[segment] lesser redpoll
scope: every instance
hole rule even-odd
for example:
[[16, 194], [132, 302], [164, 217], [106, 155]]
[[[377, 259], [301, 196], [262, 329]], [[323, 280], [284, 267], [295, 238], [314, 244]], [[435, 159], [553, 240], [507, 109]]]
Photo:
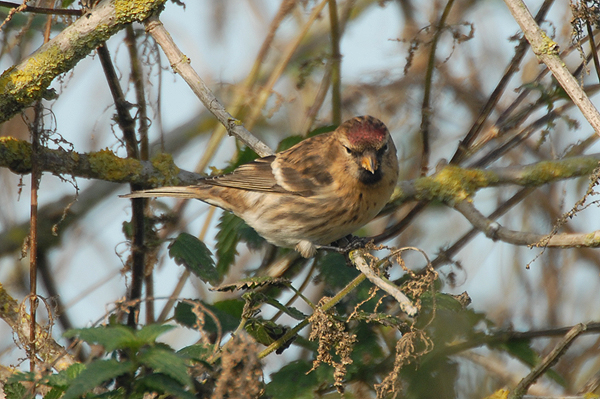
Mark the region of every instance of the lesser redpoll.
[[241, 218], [268, 241], [276, 246], [294, 248], [304, 257], [312, 257], [319, 245], [327, 245], [355, 231], [373, 219], [386, 204], [394, 190], [398, 177], [398, 165], [395, 145], [384, 122], [370, 116], [359, 116], [344, 122], [334, 131], [309, 138], [286, 150], [271, 156], [264, 157], [239, 167], [229, 174], [207, 178], [193, 186], [167, 187], [138, 191], [125, 196], [129, 198], [150, 197], [165, 197], [194, 198], [232, 212]]

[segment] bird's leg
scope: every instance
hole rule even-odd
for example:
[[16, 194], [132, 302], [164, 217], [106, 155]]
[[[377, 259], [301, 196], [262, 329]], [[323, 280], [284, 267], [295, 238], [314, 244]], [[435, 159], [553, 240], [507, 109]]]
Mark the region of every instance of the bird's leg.
[[318, 249], [322, 249], [326, 250], [333, 251], [346, 255], [348, 257], [349, 252], [353, 250], [365, 247], [370, 240], [366, 237], [358, 237], [351, 235], [349, 235], [333, 242], [331, 245], [316, 245], [315, 247]]

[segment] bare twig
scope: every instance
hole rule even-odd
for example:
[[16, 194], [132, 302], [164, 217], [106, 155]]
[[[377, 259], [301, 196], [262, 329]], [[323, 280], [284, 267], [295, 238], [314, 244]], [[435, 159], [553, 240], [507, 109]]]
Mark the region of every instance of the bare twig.
[[600, 136], [600, 114], [581, 87], [577, 81], [567, 68], [558, 55], [557, 44], [548, 37], [535, 21], [524, 3], [520, 0], [504, 0], [513, 16], [519, 25], [537, 57], [549, 68], [554, 76], [594, 129]]
[[337, 8], [336, 0], [328, 0], [329, 4], [329, 12], [331, 36], [332, 57], [331, 62], [332, 100], [332, 123], [336, 125], [341, 124], [341, 58], [339, 42], [340, 41], [340, 37]]
[[229, 134], [235, 136], [261, 156], [273, 155], [273, 151], [269, 147], [254, 136], [244, 127], [241, 122], [233, 117], [218, 100], [190, 64], [190, 60], [182, 53], [173, 40], [158, 17], [154, 16], [145, 21], [146, 30], [162, 48], [174, 71], [182, 77], [210, 112], [226, 127]]
[[436, 52], [439, 39], [445, 28], [446, 21], [455, 0], [448, 0], [441, 16], [438, 22], [432, 39], [427, 68], [425, 76], [423, 100], [421, 110], [421, 122], [420, 129], [422, 145], [421, 165], [421, 177], [427, 174], [429, 167], [430, 145], [429, 141], [431, 120], [432, 111], [430, 101], [433, 79], [433, 75], [435, 68]]
[[355, 266], [375, 285], [396, 299], [402, 311], [410, 317], [415, 317], [418, 313], [418, 309], [406, 295], [394, 284], [382, 278], [375, 273], [358, 250], [350, 252], [350, 259]]
[[478, 211], [470, 201], [466, 200], [455, 203], [454, 208], [459, 212], [475, 227], [485, 233], [486, 236], [494, 240], [500, 240], [514, 245], [529, 246], [557, 247], [562, 248], [589, 247], [596, 247], [600, 246], [600, 230], [589, 233], [573, 234], [558, 234], [549, 236], [547, 235], [517, 231], [508, 229], [502, 226], [497, 222], [487, 218]]
[[0, 7], [6, 7], [14, 9], [19, 8], [19, 12], [28, 12], [42, 14], [56, 15], [60, 15], [81, 16], [83, 11], [79, 9], [63, 9], [49, 8], [30, 6], [26, 4], [20, 4], [7, 1], [0, 1]]
[[536, 365], [526, 377], [522, 379], [515, 389], [509, 393], [508, 399], [521, 399], [531, 385], [557, 361], [568, 348], [571, 344], [580, 334], [586, 330], [586, 324], [578, 324], [571, 329], [549, 354], [537, 365]]

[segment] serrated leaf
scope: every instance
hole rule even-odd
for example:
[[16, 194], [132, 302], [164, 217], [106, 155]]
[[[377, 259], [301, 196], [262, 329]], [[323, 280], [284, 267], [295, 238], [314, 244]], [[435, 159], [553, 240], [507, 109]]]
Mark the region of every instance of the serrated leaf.
[[201, 361], [206, 361], [213, 354], [214, 350], [214, 346], [212, 345], [194, 344], [196, 345], [191, 345], [183, 348], [178, 351], [177, 350], [177, 354], [186, 358]]
[[328, 252], [318, 260], [317, 266], [320, 271], [320, 278], [325, 282], [328, 287], [336, 288], [337, 287], [344, 287], [357, 276], [360, 272], [354, 268], [347, 266], [345, 259], [343, 255], [335, 252]]
[[213, 285], [218, 284], [221, 280], [214, 263], [211, 252], [203, 242], [193, 235], [186, 233], [181, 233], [169, 246], [169, 256], [174, 259], [177, 264], [184, 266], [202, 280]]
[[[223, 333], [235, 330], [241, 321], [241, 316], [245, 302], [235, 299], [217, 302], [212, 305], [207, 304], [200, 301], [199, 302], [216, 316], [220, 322]], [[194, 328], [197, 322], [197, 318], [192, 309], [192, 304], [188, 302], [179, 302], [176, 307], [175, 312], [175, 320], [179, 323], [187, 327]], [[215, 323], [209, 315], [205, 315], [204, 331], [215, 333], [218, 331]]]
[[65, 389], [54, 387], [56, 388], [52, 388], [44, 397], [44, 399], [59, 399], [62, 395]]
[[183, 388], [178, 381], [166, 375], [157, 373], [140, 378], [137, 382], [137, 384], [145, 388], [149, 391], [156, 391], [171, 395], [178, 398], [187, 399], [195, 399], [195, 395], [194, 395]]
[[113, 379], [126, 373], [134, 371], [134, 364], [130, 361], [120, 362], [114, 359], [110, 359], [108, 360], [97, 360], [89, 364], [73, 381], [64, 394], [63, 399], [75, 399], [106, 381]]
[[136, 333], [137, 338], [145, 344], [149, 344], [154, 343], [157, 337], [171, 330], [176, 327], [174, 325], [162, 324], [152, 324], [144, 326]]
[[27, 388], [19, 382], [13, 382], [11, 383], [6, 383], [3, 387], [3, 389], [6, 399], [23, 399], [32, 398], [34, 395], [27, 395]]
[[163, 348], [153, 347], [155, 348], [149, 348], [142, 353], [138, 358], [141, 363], [155, 371], [155, 372], [162, 373], [172, 378], [181, 384], [191, 386], [192, 381], [187, 372], [187, 367], [183, 359], [171, 351]]
[[216, 268], [220, 276], [226, 276], [235, 259], [235, 257], [238, 253], [236, 248], [240, 238], [239, 230], [243, 223], [244, 223], [242, 219], [229, 212], [223, 212], [220, 219], [218, 226], [219, 231], [216, 233], [217, 263]]
[[58, 387], [66, 389], [71, 382], [85, 369], [85, 365], [80, 363], [74, 363], [66, 369], [59, 372], [60, 373], [50, 375], [47, 381], [47, 385], [54, 387]]
[[269, 285], [281, 287], [287, 286], [291, 283], [288, 279], [284, 278], [278, 278], [267, 276], [258, 276], [254, 277], [246, 278], [234, 283], [221, 285], [216, 287], [211, 288], [212, 291], [218, 291], [223, 292], [239, 290], [248, 290], [252, 289], [259, 288]]
[[124, 349], [128, 348], [135, 349], [139, 346], [139, 342], [132, 329], [126, 326], [120, 325], [112, 325], [110, 326], [104, 326], [88, 328], [67, 330], [63, 335], [64, 337], [69, 338], [77, 336], [82, 340], [86, 342], [100, 345], [104, 347], [107, 352], [111, 352], [117, 349]]
[[320, 382], [317, 373], [306, 374], [312, 367], [311, 363], [303, 360], [299, 360], [286, 365], [277, 372], [271, 375], [271, 382], [266, 387], [266, 394], [273, 399], [311, 399], [315, 397], [315, 391], [319, 388]]

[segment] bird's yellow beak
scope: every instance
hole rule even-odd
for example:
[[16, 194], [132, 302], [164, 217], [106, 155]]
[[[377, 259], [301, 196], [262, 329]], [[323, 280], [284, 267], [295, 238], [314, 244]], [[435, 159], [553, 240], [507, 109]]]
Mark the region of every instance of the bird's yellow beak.
[[379, 166], [376, 157], [373, 155], [365, 155], [361, 160], [361, 164], [362, 168], [363, 168], [374, 174], [378, 167]]

